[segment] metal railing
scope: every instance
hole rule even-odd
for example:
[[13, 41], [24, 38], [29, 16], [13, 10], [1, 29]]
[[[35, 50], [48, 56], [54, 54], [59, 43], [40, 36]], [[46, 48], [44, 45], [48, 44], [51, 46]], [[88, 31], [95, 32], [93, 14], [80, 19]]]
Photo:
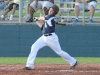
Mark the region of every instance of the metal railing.
[[[83, 15], [81, 17], [79, 14], [79, 18], [82, 18], [82, 20], [81, 24], [86, 25], [84, 24], [89, 24], [85, 22], [85, 20], [87, 16], [85, 15], [86, 11], [85, 13], [85, 6], [84, 8], [85, 4], [83, 4], [83, 10], [81, 11]], [[65, 8], [60, 8], [60, 10], [63, 10], [68, 13], [69, 12], [73, 12], [74, 10], [73, 6], [72, 8], [63, 7]], [[75, 4], [77, 2], [62, 2], [61, 3], [65, 4]], [[96, 11], [99, 12], [100, 12], [100, 8], [96, 8], [95, 11], [96, 13]], [[59, 16], [62, 18], [67, 18], [68, 16], [69, 15], [65, 16]], [[97, 18], [98, 19], [99, 18], [100, 20], [100, 16], [97, 17], [93, 16], [93, 18]], [[60, 4], [60, 3], [60, 2], [55, 2], [56, 4]], [[75, 18], [75, 16], [70, 16], [71, 18]], [[85, 3], [85, 0], [83, 0], [83, 3]], [[72, 22], [69, 24], [74, 24]], [[100, 4], [100, 2], [97, 3]], [[99, 21], [96, 23], [97, 24]], [[95, 24], [94, 22], [93, 24]], [[95, 14], [95, 13], [94, 12], [94, 14]], [[67, 24], [68, 24], [68, 23], [67, 22]]]

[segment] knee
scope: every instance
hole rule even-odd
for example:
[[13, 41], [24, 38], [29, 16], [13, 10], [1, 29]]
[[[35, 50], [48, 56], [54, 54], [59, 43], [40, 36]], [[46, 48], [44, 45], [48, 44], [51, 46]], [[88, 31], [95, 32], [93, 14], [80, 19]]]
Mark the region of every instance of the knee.
[[34, 13], [35, 11], [30, 5], [29, 8], [29, 12], [32, 13], [30, 12]]
[[33, 44], [31, 47], [31, 49], [35, 49], [35, 45]]
[[90, 9], [95, 9], [93, 5], [92, 6], [91, 4]]
[[91, 11], [89, 12], [94, 12], [95, 10], [95, 8], [92, 4], [89, 9]]
[[31, 46], [31, 50], [35, 50], [33, 49], [38, 50], [39, 50], [39, 46], [34, 44]]
[[76, 11], [80, 11], [80, 9], [78, 5], [77, 4], [74, 8], [75, 13]]

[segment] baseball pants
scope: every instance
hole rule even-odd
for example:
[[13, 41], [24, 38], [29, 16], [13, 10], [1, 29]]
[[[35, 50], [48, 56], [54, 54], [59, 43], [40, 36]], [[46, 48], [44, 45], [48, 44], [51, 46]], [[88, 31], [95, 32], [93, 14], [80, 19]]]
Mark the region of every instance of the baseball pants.
[[38, 51], [42, 48], [46, 46], [48, 46], [55, 52], [64, 59], [67, 61], [65, 62], [68, 62], [72, 67], [76, 62], [77, 61], [66, 52], [61, 49], [59, 42], [58, 37], [55, 33], [50, 33], [53, 35], [49, 36], [45, 36], [43, 35], [32, 45], [30, 54], [29, 55], [27, 60], [26, 67], [34, 68], [34, 61], [36, 57]]

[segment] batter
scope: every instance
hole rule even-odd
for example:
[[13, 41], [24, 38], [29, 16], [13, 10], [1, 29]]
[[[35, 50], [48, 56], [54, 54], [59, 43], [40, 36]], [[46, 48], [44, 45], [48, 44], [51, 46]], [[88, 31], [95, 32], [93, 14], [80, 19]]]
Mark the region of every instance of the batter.
[[[64, 59], [65, 59], [65, 61], [69, 63], [71, 67], [69, 68], [73, 69], [71, 68], [76, 68], [74, 67], [78, 64], [77, 63], [76, 59], [75, 59], [72, 57], [66, 52], [62, 50], [60, 46], [58, 37], [55, 32], [55, 17], [56, 19], [55, 15], [59, 12], [59, 7], [56, 5], [52, 5], [50, 9], [49, 10], [49, 14], [47, 16], [43, 17], [40, 17], [39, 20], [38, 18], [36, 22], [39, 27], [41, 28], [42, 32], [43, 35], [32, 45], [30, 54], [29, 55], [27, 60], [26, 67], [23, 68], [23, 70], [29, 70], [34, 69], [34, 61], [36, 57], [38, 51], [42, 48], [46, 46], [48, 46], [55, 52]], [[39, 22], [41, 21], [45, 21], [43, 25]]]

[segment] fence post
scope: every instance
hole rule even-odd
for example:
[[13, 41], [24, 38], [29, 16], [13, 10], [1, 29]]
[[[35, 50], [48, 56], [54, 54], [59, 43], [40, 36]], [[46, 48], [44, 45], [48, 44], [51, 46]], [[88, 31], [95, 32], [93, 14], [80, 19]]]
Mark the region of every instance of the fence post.
[[22, 0], [20, 0], [19, 5], [19, 23], [22, 23], [23, 19], [22, 21]]
[[85, 11], [84, 13], [85, 9], [85, 0], [83, 0], [83, 25], [85, 25]]

